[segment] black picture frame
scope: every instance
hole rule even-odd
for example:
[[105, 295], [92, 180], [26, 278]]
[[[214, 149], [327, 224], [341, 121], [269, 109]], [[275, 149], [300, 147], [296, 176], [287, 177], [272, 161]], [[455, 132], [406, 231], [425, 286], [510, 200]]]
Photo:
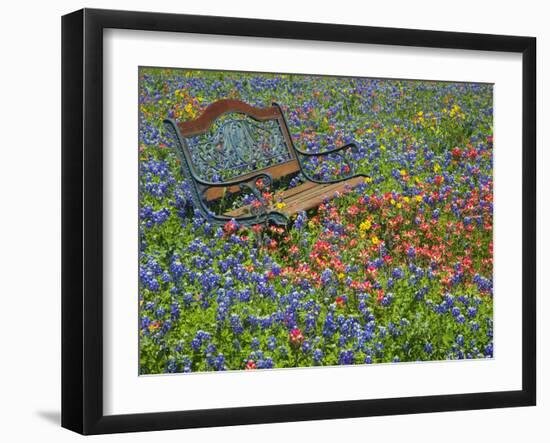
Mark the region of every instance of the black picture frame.
[[[64, 16], [62, 20], [62, 426], [83, 434], [95, 434], [310, 420], [524, 406], [536, 405], [536, 121], [536, 38], [524, 37], [355, 26], [141, 12], [83, 9]], [[291, 404], [122, 415], [103, 415], [103, 340], [102, 336], [103, 314], [102, 284], [103, 280], [103, 147], [103, 31], [108, 28], [309, 40], [505, 52], [522, 54], [523, 77], [522, 82], [522, 185], [522, 390], [510, 391], [297, 404]]]

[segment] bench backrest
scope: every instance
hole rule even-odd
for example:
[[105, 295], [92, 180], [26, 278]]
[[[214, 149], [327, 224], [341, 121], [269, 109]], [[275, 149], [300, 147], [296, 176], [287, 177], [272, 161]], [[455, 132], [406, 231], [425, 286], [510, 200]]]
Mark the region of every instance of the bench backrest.
[[[218, 183], [254, 175], [260, 171], [268, 173], [276, 179], [298, 172], [299, 166], [288, 129], [280, 107], [276, 105], [266, 108], [256, 108], [238, 100], [226, 99], [211, 103], [196, 120], [177, 123], [179, 133], [184, 140], [195, 170], [205, 180]], [[219, 188], [209, 188], [205, 196], [207, 200], [219, 198], [224, 190]]]

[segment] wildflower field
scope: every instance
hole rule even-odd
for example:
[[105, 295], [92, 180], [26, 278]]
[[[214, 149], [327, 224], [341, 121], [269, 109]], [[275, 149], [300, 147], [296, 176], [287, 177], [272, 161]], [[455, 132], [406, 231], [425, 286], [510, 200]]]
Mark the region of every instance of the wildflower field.
[[[139, 72], [140, 251], [139, 288], [140, 374], [259, 369], [482, 358], [493, 357], [493, 203], [493, 85], [481, 84], [143, 68]], [[217, 228], [201, 216], [190, 198], [190, 180], [182, 172], [171, 135], [162, 122], [168, 117], [181, 121], [195, 120], [208, 105], [223, 98], [236, 98], [254, 106], [266, 107], [279, 102], [287, 119], [295, 146], [305, 151], [318, 152], [352, 142], [357, 145], [352, 158], [359, 171], [366, 176], [359, 186], [348, 189], [312, 210], [295, 215], [287, 228], [271, 225], [241, 226], [236, 221]], [[299, 174], [286, 182], [276, 183], [264, 192], [276, 196], [280, 189], [298, 185], [303, 179]], [[335, 168], [329, 163], [316, 165], [321, 174]]]

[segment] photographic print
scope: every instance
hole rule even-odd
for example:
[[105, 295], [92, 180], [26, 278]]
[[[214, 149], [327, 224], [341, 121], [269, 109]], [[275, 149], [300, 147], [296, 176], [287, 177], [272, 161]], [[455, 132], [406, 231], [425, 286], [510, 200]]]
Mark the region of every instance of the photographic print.
[[139, 375], [236, 370], [247, 370], [493, 358], [493, 84], [292, 74], [215, 71], [140, 66], [139, 74], [139, 264]]

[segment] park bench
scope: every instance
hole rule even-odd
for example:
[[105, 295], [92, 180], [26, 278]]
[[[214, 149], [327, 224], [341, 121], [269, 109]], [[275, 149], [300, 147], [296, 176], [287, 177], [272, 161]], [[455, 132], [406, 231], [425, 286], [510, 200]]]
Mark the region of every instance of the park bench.
[[[224, 99], [210, 104], [196, 120], [187, 121], [163, 120], [174, 138], [176, 151], [185, 177], [190, 179], [193, 204], [213, 225], [222, 225], [233, 219], [244, 225], [251, 225], [270, 222], [279, 225], [286, 225], [293, 214], [314, 208], [348, 188], [356, 186], [364, 180], [365, 175], [353, 173], [356, 162], [349, 156], [351, 150], [358, 148], [352, 143], [322, 152], [310, 152], [299, 149], [294, 145], [286, 119], [280, 106], [275, 103], [266, 108], [257, 108], [238, 100]], [[210, 208], [210, 203], [242, 191], [247, 191], [255, 197], [253, 202], [216, 214]], [[264, 190], [275, 182], [300, 174], [305, 182], [278, 193], [278, 206], [264, 199]]]

